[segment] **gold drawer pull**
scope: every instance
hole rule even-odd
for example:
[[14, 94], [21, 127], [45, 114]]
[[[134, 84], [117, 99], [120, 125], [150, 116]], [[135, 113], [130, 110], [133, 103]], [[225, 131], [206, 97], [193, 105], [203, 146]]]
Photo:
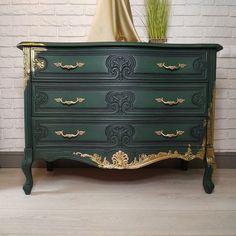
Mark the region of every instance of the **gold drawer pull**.
[[61, 62], [58, 62], [54, 63], [55, 66], [65, 70], [73, 70], [74, 69], [83, 67], [85, 64], [85, 63], [80, 62], [76, 62], [76, 64], [74, 65], [63, 65], [63, 63]]
[[177, 98], [177, 100], [175, 101], [165, 101], [163, 97], [161, 98], [156, 98], [155, 100], [160, 103], [162, 103], [166, 105], [170, 105], [171, 106], [180, 104], [185, 102], [185, 99], [181, 98]]
[[75, 134], [69, 134], [71, 133], [67, 134], [64, 134], [64, 131], [62, 130], [60, 131], [55, 131], [55, 134], [59, 136], [61, 136], [65, 138], [72, 139], [70, 138], [75, 138], [75, 137], [84, 135], [86, 132], [85, 131], [77, 130]]
[[170, 65], [168, 66], [164, 64], [166, 63], [157, 63], [157, 66], [161, 68], [165, 68], [164, 69], [173, 71], [181, 69], [186, 67], [188, 65], [184, 64], [180, 64], [180, 63], [176, 65]]
[[164, 135], [163, 130], [158, 130], [160, 131], [155, 131], [156, 135], [165, 137], [170, 138], [172, 138], [183, 135], [184, 133], [184, 131], [176, 130], [176, 131], [175, 135], [174, 133], [165, 134]]
[[63, 101], [63, 98], [57, 98], [53, 99], [58, 103], [62, 103], [60, 104], [71, 106], [69, 105], [74, 105], [78, 103], [81, 103], [85, 101], [85, 98], [79, 98], [77, 97], [75, 101], [69, 100], [67, 100]]

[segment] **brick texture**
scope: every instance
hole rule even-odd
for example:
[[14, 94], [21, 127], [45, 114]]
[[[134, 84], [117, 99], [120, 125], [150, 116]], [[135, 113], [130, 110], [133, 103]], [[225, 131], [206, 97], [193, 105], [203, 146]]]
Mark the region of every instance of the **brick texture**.
[[[94, 15], [96, 10], [96, 0], [0, 0], [0, 116], [0, 151], [22, 151], [24, 146], [23, 97], [23, 62], [22, 53], [15, 46], [21, 41], [74, 41], [81, 42], [86, 41], [88, 32]], [[223, 152], [228, 152], [236, 151], [236, 57], [236, 1], [230, 0], [171, 0], [171, 13], [168, 31], [168, 41], [171, 43], [219, 43], [224, 46], [224, 50], [218, 54], [217, 76], [215, 132], [216, 151]], [[147, 33], [144, 25], [145, 13], [144, 0], [130, 0], [132, 8], [136, 28], [143, 41], [147, 41]]]

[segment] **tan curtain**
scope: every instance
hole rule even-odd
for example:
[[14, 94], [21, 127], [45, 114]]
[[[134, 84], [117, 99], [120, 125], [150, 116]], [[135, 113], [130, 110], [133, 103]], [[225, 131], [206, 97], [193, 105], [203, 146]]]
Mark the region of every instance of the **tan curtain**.
[[97, 5], [97, 10], [90, 32], [88, 37], [88, 41], [92, 42], [99, 41], [126, 41], [135, 42], [140, 41], [139, 37], [134, 27], [130, 5], [129, 0], [98, 0]]

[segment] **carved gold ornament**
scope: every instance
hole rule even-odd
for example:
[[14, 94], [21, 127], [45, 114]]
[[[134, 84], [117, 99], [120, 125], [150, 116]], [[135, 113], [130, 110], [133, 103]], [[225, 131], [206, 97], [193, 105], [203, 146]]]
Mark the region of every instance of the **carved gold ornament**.
[[85, 98], [79, 98], [77, 97], [74, 101], [70, 100], [63, 100], [62, 96], [61, 98], [57, 98], [53, 99], [58, 103], [62, 103], [61, 104], [69, 106], [74, 105], [78, 103], [83, 103], [85, 100]]
[[76, 138], [76, 137], [84, 135], [86, 133], [85, 131], [77, 130], [75, 134], [70, 133], [66, 134], [65, 134], [63, 130], [59, 131], [55, 131], [55, 134], [58, 136], [62, 136], [64, 138], [73, 139], [71, 138]]
[[40, 57], [41, 56], [40, 53], [48, 50], [44, 47], [32, 47], [31, 50], [31, 64], [32, 72], [35, 72], [37, 70], [44, 70], [46, 67], [46, 60]]
[[30, 49], [29, 47], [25, 47], [23, 48], [24, 60], [24, 90], [27, 87], [29, 79], [30, 79]]
[[44, 70], [46, 66], [46, 61], [40, 58], [37, 58], [32, 61], [33, 65], [33, 67], [37, 70]]
[[77, 68], [81, 68], [86, 64], [84, 63], [78, 62], [77, 61], [75, 65], [72, 65], [68, 64], [70, 65], [65, 65], [61, 62], [57, 62], [53, 64], [55, 65], [55, 66], [65, 70], [72, 70]]
[[214, 150], [214, 127], [215, 109], [215, 96], [216, 90], [214, 86], [213, 90], [212, 101], [209, 107], [208, 111], [208, 115], [207, 130], [207, 152], [206, 156], [207, 164], [215, 169], [216, 169], [216, 162]]
[[180, 104], [185, 102], [185, 99], [181, 98], [177, 98], [177, 100], [175, 101], [165, 101], [163, 97], [161, 98], [155, 98], [156, 101], [160, 103], [164, 103], [163, 104], [172, 106]]
[[157, 63], [157, 66], [160, 68], [164, 68], [164, 69], [173, 71], [185, 68], [187, 65], [186, 64], [182, 64], [180, 63], [176, 65], [167, 65], [163, 62], [164, 63]]
[[156, 135], [165, 137], [170, 138], [174, 138], [178, 136], [180, 136], [184, 134], [184, 131], [176, 130], [176, 133], [171, 133], [165, 134], [164, 135], [163, 130], [158, 130], [160, 131], [155, 131]]
[[79, 155], [82, 158], [87, 158], [89, 159], [100, 168], [113, 169], [137, 169], [154, 163], [163, 160], [173, 158], [178, 158], [182, 159], [186, 161], [190, 161], [196, 158], [203, 159], [204, 159], [205, 153], [205, 145], [203, 144], [201, 149], [195, 154], [192, 153], [192, 150], [190, 144], [188, 147], [186, 152], [182, 154], [177, 151], [177, 150], [173, 152], [171, 150], [167, 152], [160, 152], [156, 154], [141, 154], [131, 162], [129, 162], [129, 159], [128, 154], [120, 150], [113, 154], [112, 158], [111, 159], [112, 162], [108, 161], [106, 157], [103, 157], [98, 154], [85, 154], [80, 152], [76, 152], [72, 153], [75, 155]]

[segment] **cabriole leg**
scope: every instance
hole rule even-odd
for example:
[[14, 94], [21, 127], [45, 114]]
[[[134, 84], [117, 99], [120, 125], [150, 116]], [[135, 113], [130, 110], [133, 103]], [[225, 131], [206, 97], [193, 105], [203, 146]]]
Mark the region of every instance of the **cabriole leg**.
[[205, 168], [203, 179], [203, 185], [205, 192], [209, 194], [213, 192], [214, 188], [214, 184], [212, 180], [212, 177], [215, 166], [215, 159], [214, 152], [213, 148], [208, 148], [207, 151], [207, 155], [204, 160], [204, 164]]
[[181, 159], [181, 169], [185, 171], [188, 170], [188, 161], [184, 161], [186, 160]]
[[26, 180], [23, 186], [23, 189], [26, 195], [29, 195], [31, 192], [33, 186], [32, 169], [32, 159], [33, 161], [32, 154], [32, 150], [30, 149], [25, 149], [25, 156], [22, 162], [22, 169], [25, 175], [26, 179]]
[[53, 171], [54, 169], [54, 162], [48, 162], [47, 160], [46, 165], [47, 171]]

